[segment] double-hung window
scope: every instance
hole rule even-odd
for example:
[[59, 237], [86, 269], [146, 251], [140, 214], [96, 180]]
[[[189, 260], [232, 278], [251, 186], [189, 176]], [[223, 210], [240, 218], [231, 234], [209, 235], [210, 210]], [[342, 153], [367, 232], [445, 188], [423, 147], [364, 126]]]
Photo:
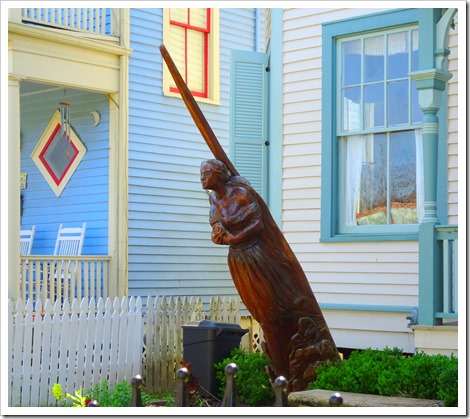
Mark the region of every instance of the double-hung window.
[[[331, 114], [328, 121], [333, 127], [324, 131], [323, 143], [327, 142], [326, 152], [330, 160], [323, 159], [322, 186], [328, 182], [330, 220], [326, 223], [322, 222], [322, 239], [353, 239], [361, 237], [396, 236], [417, 232], [417, 227], [423, 215], [424, 200], [423, 159], [422, 137], [420, 129], [423, 115], [418, 103], [418, 92], [409, 73], [419, 69], [419, 32], [416, 23], [383, 29], [338, 36], [331, 39], [331, 60], [336, 71], [330, 80], [333, 98], [323, 103], [330, 104]], [[325, 178], [325, 173], [331, 173], [330, 178]], [[323, 113], [329, 108], [324, 106]]]
[[[218, 9], [202, 8], [170, 8], [164, 10], [164, 42], [185, 82], [195, 98], [200, 100], [218, 103], [219, 99], [219, 72], [218, 68], [219, 62], [218, 33], [219, 21]], [[165, 94], [172, 96], [179, 96], [178, 89], [164, 64], [164, 75], [163, 86]]]

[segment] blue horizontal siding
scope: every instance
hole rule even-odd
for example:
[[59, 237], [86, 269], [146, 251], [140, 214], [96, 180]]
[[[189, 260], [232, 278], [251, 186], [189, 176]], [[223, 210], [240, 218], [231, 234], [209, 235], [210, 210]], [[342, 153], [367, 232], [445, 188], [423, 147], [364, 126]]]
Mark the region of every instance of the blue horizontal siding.
[[[58, 106], [59, 102], [64, 99], [64, 89], [55, 89], [42, 93], [21, 96], [22, 141], [21, 158], [21, 172], [27, 173], [27, 189], [20, 191], [23, 198], [23, 214], [21, 218], [21, 228], [29, 228], [36, 224], [36, 233], [31, 254], [53, 254], [58, 228], [61, 223], [66, 227], [79, 227], [85, 222], [87, 226], [82, 254], [107, 254], [108, 241], [109, 181], [109, 107], [107, 97], [99, 94], [66, 90], [66, 98], [71, 104], [71, 125], [86, 148], [86, 154], [60, 196], [56, 196], [33, 161], [30, 156]], [[97, 110], [101, 116], [101, 122], [97, 127], [93, 127], [93, 120], [89, 112]]]
[[[139, 296], [158, 295], [234, 295], [236, 292], [227, 267], [227, 247], [214, 245], [210, 239], [208, 195], [200, 186], [199, 169], [202, 161], [213, 157], [180, 98], [166, 97], [162, 95], [162, 59], [158, 47], [162, 42], [162, 9], [131, 9], [131, 47], [133, 51], [129, 68], [129, 295]], [[254, 9], [220, 9], [220, 82], [221, 106], [200, 102], [200, 107], [222, 146], [228, 147], [229, 141], [230, 52], [232, 48], [254, 50]]]

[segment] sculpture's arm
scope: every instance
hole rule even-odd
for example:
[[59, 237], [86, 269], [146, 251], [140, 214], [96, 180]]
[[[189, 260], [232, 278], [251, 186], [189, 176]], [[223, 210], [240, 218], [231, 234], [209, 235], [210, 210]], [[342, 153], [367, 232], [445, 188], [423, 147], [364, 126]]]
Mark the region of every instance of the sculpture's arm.
[[240, 231], [229, 231], [216, 225], [213, 230], [212, 236], [212, 240], [215, 244], [228, 245], [235, 246], [241, 243], [251, 241], [249, 240], [257, 237], [264, 227], [264, 225], [261, 217], [258, 214], [250, 217], [250, 221], [245, 228]]
[[261, 231], [264, 227], [263, 219], [259, 205], [250, 193], [244, 188], [235, 188], [232, 192], [236, 197], [235, 201], [229, 199], [225, 201], [226, 209], [226, 214], [232, 214], [233, 221], [227, 223], [227, 230], [219, 222], [213, 225], [212, 239], [215, 244], [223, 244], [235, 246], [242, 243], [247, 242], [258, 236]]

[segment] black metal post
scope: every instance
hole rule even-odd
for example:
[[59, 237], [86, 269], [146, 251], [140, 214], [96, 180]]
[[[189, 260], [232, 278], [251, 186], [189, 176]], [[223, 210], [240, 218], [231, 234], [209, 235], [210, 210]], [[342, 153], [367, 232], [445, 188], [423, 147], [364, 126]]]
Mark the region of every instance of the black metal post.
[[224, 395], [222, 402], [221, 407], [235, 407], [239, 406], [239, 399], [237, 390], [236, 385], [236, 376], [238, 372], [238, 366], [234, 363], [229, 363], [225, 368], [226, 379], [226, 383]]
[[340, 393], [334, 393], [329, 399], [329, 406], [332, 407], [341, 407], [343, 404], [343, 399]]
[[132, 390], [132, 394], [130, 403], [129, 407], [141, 407], [143, 406], [142, 401], [141, 390], [143, 385], [143, 381], [141, 375], [137, 375], [132, 378], [131, 382]]
[[279, 376], [275, 381], [273, 385], [272, 385], [275, 395], [275, 401], [274, 406], [277, 407], [288, 407], [288, 402], [287, 393], [288, 383], [284, 376]]
[[190, 375], [188, 369], [183, 367], [177, 371], [176, 376], [177, 381], [176, 386], [175, 407], [188, 407], [188, 389], [187, 389], [189, 377]]

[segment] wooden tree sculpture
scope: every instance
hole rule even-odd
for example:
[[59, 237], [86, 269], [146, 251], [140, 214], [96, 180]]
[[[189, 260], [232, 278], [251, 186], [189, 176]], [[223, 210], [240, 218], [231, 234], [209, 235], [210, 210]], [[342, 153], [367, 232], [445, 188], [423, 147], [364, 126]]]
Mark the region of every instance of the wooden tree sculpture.
[[229, 246], [228, 263], [233, 281], [244, 304], [262, 328], [265, 340], [264, 350], [270, 362], [271, 380], [282, 375], [289, 381], [289, 391], [304, 390], [308, 382], [315, 380], [317, 366], [327, 361], [339, 359], [338, 351], [303, 269], [274, 220], [264, 201], [245, 178], [241, 177], [225, 153], [177, 69], [164, 45], [160, 45], [160, 51], [192, 117], [215, 158], [201, 163], [201, 179], [202, 187], [211, 191], [209, 221], [212, 227], [212, 241], [216, 244]]

